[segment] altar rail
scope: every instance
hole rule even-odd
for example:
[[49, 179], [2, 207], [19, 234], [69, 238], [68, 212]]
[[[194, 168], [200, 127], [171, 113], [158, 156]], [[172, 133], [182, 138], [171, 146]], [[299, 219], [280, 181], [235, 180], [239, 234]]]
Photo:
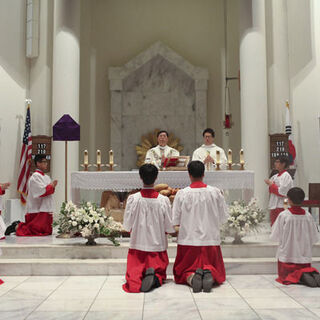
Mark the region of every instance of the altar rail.
[[[71, 181], [72, 201], [75, 203], [79, 203], [80, 199], [80, 189], [93, 190], [131, 191], [142, 187], [142, 183], [140, 179], [138, 171], [104, 171], [96, 172], [82, 171], [71, 173]], [[243, 198], [246, 202], [253, 196], [254, 184], [254, 172], [247, 170], [234, 170], [230, 171], [220, 171], [206, 172], [204, 180], [206, 184], [226, 190], [239, 189], [243, 191]], [[187, 171], [160, 171], [157, 178], [156, 183], [165, 183], [174, 188], [184, 188], [190, 184], [189, 176]]]

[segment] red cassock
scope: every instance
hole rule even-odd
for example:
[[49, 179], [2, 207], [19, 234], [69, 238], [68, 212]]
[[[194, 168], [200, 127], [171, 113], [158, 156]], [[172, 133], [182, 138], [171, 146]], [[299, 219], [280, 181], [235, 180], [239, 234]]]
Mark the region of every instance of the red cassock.
[[223, 258], [220, 246], [200, 246], [178, 245], [177, 248], [177, 254], [173, 270], [174, 274], [175, 282], [178, 284], [187, 284], [187, 278], [197, 270], [198, 268], [210, 270], [215, 283], [222, 284], [225, 280], [226, 276]]
[[143, 276], [148, 268], [155, 268], [155, 274], [158, 278], [161, 286], [166, 277], [166, 269], [169, 263], [167, 251], [159, 252], [149, 252], [133, 249], [129, 249], [127, 259], [127, 263], [126, 282], [123, 286], [123, 290], [127, 292], [136, 293], [140, 292]]
[[317, 269], [311, 267], [311, 263], [302, 264], [292, 263], [286, 263], [279, 261], [278, 262], [278, 278], [275, 280], [282, 284], [287, 285], [292, 284], [296, 284], [300, 282], [300, 279], [303, 273], [308, 273], [315, 272], [319, 273]]
[[130, 248], [128, 252], [127, 260], [126, 283], [122, 286], [124, 291], [132, 293], [136, 293], [140, 292], [143, 277], [148, 268], [153, 268], [161, 286], [166, 277], [166, 271], [169, 261], [166, 249], [167, 245], [165, 232], [172, 233], [174, 232], [171, 220], [171, 209], [169, 199], [161, 195], [153, 189], [142, 189], [140, 193], [133, 195], [128, 198], [124, 220], [124, 226], [126, 230], [131, 230], [130, 246], [136, 247], [145, 246], [151, 248], [150, 246], [159, 246], [163, 250], [159, 250], [153, 247], [154, 251], [142, 250]]
[[52, 225], [53, 219], [52, 215], [53, 209], [53, 200], [52, 195], [55, 190], [51, 183], [51, 179], [40, 170], [36, 170], [36, 171], [30, 178], [28, 184], [27, 210], [27, 214], [25, 216], [25, 222], [21, 222], [18, 226], [16, 232], [16, 236], [46, 236], [52, 234]]

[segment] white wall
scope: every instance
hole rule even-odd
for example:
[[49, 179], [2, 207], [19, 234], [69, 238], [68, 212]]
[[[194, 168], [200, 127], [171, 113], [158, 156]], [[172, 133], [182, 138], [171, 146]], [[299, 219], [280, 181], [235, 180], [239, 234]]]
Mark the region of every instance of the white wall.
[[316, 0], [287, 0], [288, 8], [289, 42], [289, 51], [290, 87], [291, 95], [290, 97], [292, 109], [291, 111], [297, 156], [297, 162], [296, 185], [301, 186], [306, 192], [308, 189], [308, 183], [313, 182], [320, 183], [320, 131], [319, 127], [320, 105], [320, 5], [320, 1]]
[[25, 104], [25, 100], [28, 94], [29, 67], [29, 63], [25, 57], [25, 20], [26, 8], [25, 1], [14, 1], [0, 0], [0, 37], [1, 41], [0, 54], [0, 153], [1, 157], [0, 162], [0, 181], [8, 181], [12, 182], [12, 186], [5, 196], [7, 198], [14, 198], [18, 196], [16, 191], [17, 181], [17, 177], [24, 125], [24, 121], [26, 109]]

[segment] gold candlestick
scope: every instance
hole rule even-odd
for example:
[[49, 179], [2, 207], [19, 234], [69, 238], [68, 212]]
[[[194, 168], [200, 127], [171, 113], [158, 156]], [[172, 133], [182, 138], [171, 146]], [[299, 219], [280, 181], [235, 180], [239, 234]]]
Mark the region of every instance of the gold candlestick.
[[81, 163], [81, 167], [85, 168], [84, 169], [84, 171], [88, 171], [88, 169], [91, 165], [89, 164], [88, 151], [86, 150], [84, 150], [84, 161], [82, 165]]
[[228, 170], [232, 170], [232, 151], [230, 148], [228, 151]]
[[240, 170], [244, 170], [244, 163], [245, 165], [244, 158], [244, 152], [242, 148], [240, 151]]
[[108, 169], [111, 171], [113, 171], [113, 168], [118, 165], [114, 164], [114, 154], [112, 148], [109, 152], [109, 163], [105, 165], [110, 168]]
[[95, 167], [97, 167], [97, 171], [101, 171], [101, 169], [103, 165], [101, 163], [101, 151], [98, 149], [96, 152], [96, 162]]
[[216, 170], [220, 170], [220, 163], [221, 165], [220, 160], [220, 152], [218, 149], [216, 152]]

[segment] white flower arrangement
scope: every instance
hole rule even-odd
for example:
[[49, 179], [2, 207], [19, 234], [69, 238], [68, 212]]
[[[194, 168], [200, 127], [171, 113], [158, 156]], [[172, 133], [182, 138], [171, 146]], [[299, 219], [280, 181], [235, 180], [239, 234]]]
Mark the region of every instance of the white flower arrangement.
[[59, 228], [57, 233], [81, 234], [82, 237], [87, 238], [95, 238], [99, 236], [106, 236], [115, 244], [117, 244], [115, 237], [121, 233], [122, 228], [122, 224], [114, 221], [112, 217], [106, 214], [105, 209], [97, 206], [97, 204], [89, 202], [83, 202], [80, 207], [78, 207], [70, 201], [62, 203], [58, 223]]
[[231, 236], [235, 237], [234, 243], [241, 242], [240, 238], [244, 236], [248, 233], [256, 230], [259, 228], [259, 224], [264, 220], [264, 211], [258, 206], [257, 199], [252, 198], [248, 205], [243, 201], [233, 201], [229, 207], [229, 217], [226, 223], [222, 229], [222, 236]]

